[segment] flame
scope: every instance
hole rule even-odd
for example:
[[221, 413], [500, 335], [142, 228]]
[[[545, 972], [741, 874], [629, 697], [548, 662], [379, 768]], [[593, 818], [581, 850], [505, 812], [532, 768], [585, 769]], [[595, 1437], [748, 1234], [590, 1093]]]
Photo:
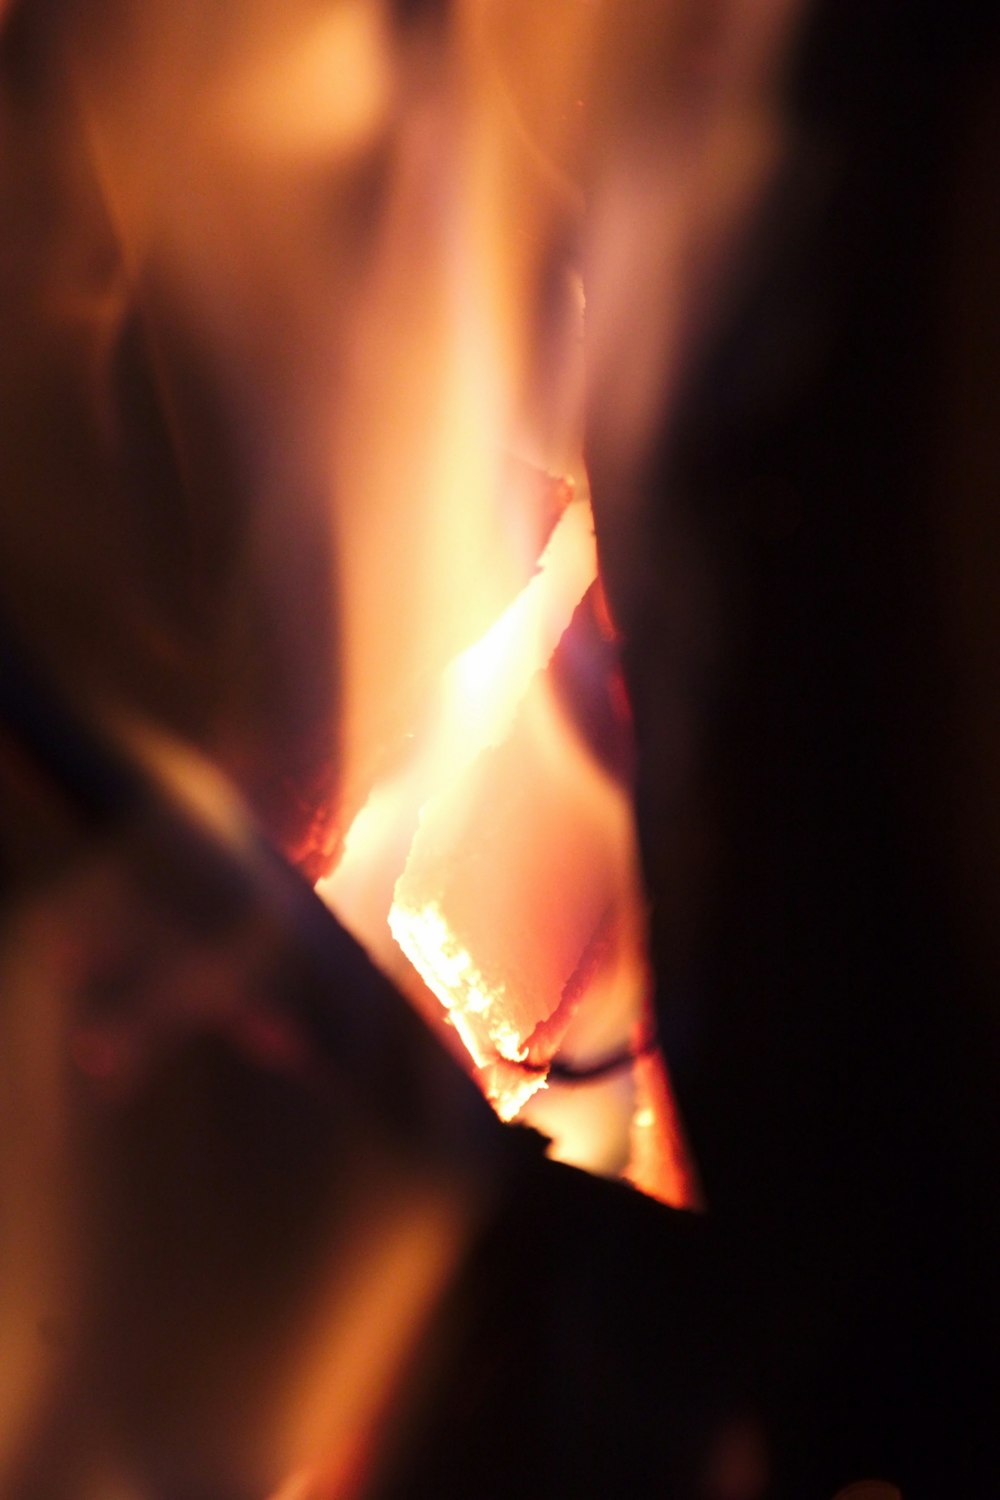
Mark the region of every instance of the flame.
[[[432, 700], [431, 721], [401, 772], [377, 788], [348, 831], [343, 862], [319, 889], [433, 1022], [447, 1021], [501, 1119], [526, 1118], [551, 1136], [554, 1156], [623, 1176], [674, 1204], [694, 1202], [692, 1173], [661, 1061], [655, 1090], [648, 1087], [649, 1070], [630, 1060], [631, 1039], [651, 1029], [641, 881], [628, 787], [585, 744], [558, 699], [558, 663], [570, 645], [601, 690], [619, 686], [574, 623], [589, 604], [603, 651], [613, 630], [598, 588], [591, 512], [584, 493], [566, 507], [529, 583], [482, 636], [445, 669]], [[533, 1112], [531, 1104], [549, 1089], [552, 1063], [565, 1052], [581, 1065], [618, 1052], [624, 1081], [556, 1083], [550, 1098]], [[622, 736], [630, 730], [619, 698], [609, 691], [606, 699]]]
[[[130, 304], [138, 306], [185, 475], [198, 471], [185, 373], [164, 330], [176, 319], [198, 330], [210, 368], [228, 371], [225, 417], [251, 520], [230, 551], [241, 561], [227, 585], [232, 612], [212, 635], [219, 705], [201, 729], [217, 761], [237, 777], [284, 846], [314, 875], [341, 860], [322, 893], [429, 1017], [445, 1015], [501, 1113], [511, 1117], [556, 1094], [550, 1064], [583, 1038], [596, 1010], [613, 1016], [613, 1051], [650, 1026], [641, 890], [627, 789], [582, 740], [551, 676], [559, 644], [596, 573], [582, 452], [584, 267], [587, 274], [590, 444], [625, 525], [652, 408], [676, 364], [702, 243], [718, 244], [759, 180], [773, 138], [758, 79], [789, 0], [770, 0], [751, 56], [741, 51], [745, 0], [702, 28], [689, 5], [604, 7], [559, 0], [540, 9], [521, 0], [459, 0], [443, 21], [420, 13], [405, 24], [380, 0], [225, 3], [214, 9], [110, 0], [106, 9], [75, 8], [67, 25], [68, 69], [96, 197], [119, 252], [122, 284], [101, 349]], [[599, 1149], [545, 1111], [557, 1152], [630, 1171], [620, 1115], [650, 1107], [632, 1084], [601, 1093], [616, 1105]], [[673, 173], [641, 143], [649, 123], [672, 150]], [[691, 116], [692, 78], [712, 104], [705, 129]], [[743, 153], [731, 153], [732, 127], [750, 121]], [[244, 614], [244, 578], [264, 581]], [[267, 663], [258, 678], [245, 662], [257, 647]], [[658, 69], [677, 89], [651, 86]]]
[[371, 1493], [372, 1476], [379, 1473], [393, 1454], [395, 1430], [404, 1420], [405, 1392], [400, 1390], [434, 1313], [467, 1247], [468, 1225], [454, 1203], [429, 1183], [399, 1194], [396, 1203], [362, 1219], [316, 1320], [309, 1349], [288, 1397], [282, 1444], [295, 1467], [272, 1500], [315, 1500], [334, 1495], [343, 1500]]
[[[317, 889], [426, 1016], [467, 1057], [501, 1117], [530, 1119], [534, 1100], [557, 1155], [631, 1177], [656, 1195], [687, 1203], [690, 1172], [674, 1173], [663, 1164], [685, 1155], [665, 1084], [653, 1105], [643, 1102], [627, 1056], [632, 1035], [651, 1030], [642, 892], [628, 789], [599, 764], [558, 702], [550, 665], [598, 571], [582, 448], [584, 284], [571, 247], [580, 232], [581, 81], [593, 70], [602, 28], [589, 8], [566, 4], [527, 19], [516, 6], [458, 6], [422, 76], [388, 139], [381, 217], [353, 295], [329, 450], [340, 610], [342, 816], [347, 820], [339, 864]], [[609, 1014], [609, 1047], [623, 1055], [624, 1085], [603, 1093], [604, 1127], [581, 1130], [582, 1109], [539, 1104], [546, 1093], [564, 1103], [570, 1085], [548, 1086], [564, 1038], [579, 1047], [581, 1068], [592, 1061], [577, 1012]], [[633, 1162], [628, 1121], [636, 1109], [652, 1107], [669, 1122], [653, 1133], [661, 1149]], [[553, 493], [562, 488], [564, 513], [546, 542]], [[519, 61], [514, 40], [527, 34], [533, 44]], [[581, 980], [585, 954], [602, 951]]]
[[[278, 842], [313, 874], [338, 862], [320, 892], [475, 1073], [501, 1115], [537, 1125], [559, 1158], [629, 1180], [672, 1203], [694, 1203], [697, 1187], [652, 1027], [643, 894], [627, 776], [587, 733], [561, 667], [598, 572], [582, 450], [586, 291], [588, 452], [611, 524], [602, 542], [629, 552], [642, 458], [720, 278], [730, 240], [775, 156], [779, 125], [769, 87], [795, 1], [604, 5], [578, 0], [468, 0], [423, 9], [375, 0], [116, 0], [51, 7], [0, 3], [0, 27], [23, 26], [5, 61], [0, 179], [12, 226], [5, 250], [3, 395], [5, 488], [23, 499], [2, 516], [4, 601], [66, 683], [126, 703], [198, 744], [239, 785]], [[10, 1118], [0, 1172], [10, 1219], [0, 1323], [10, 1351], [0, 1383], [0, 1478], [50, 1402], [50, 1372], [33, 1339], [36, 1314], [75, 1292], [68, 1180], [76, 1176], [61, 1079], [60, 954], [43, 916], [23, 915], [4, 932]], [[377, 1325], [401, 1330], [371, 1353], [356, 1408], [334, 1435], [345, 1489], [391, 1385], [461, 1248], [451, 1217], [404, 1205], [366, 1295], [365, 1316], [351, 1320], [352, 1281], [338, 1283], [308, 1383], [291, 1405], [288, 1466], [307, 1469], [335, 1421], [320, 1393], [340, 1389]], [[131, 489], [121, 386], [135, 400], [137, 365], [176, 472], [164, 481], [158, 446]], [[588, 668], [620, 737], [628, 718], [597, 647]]]

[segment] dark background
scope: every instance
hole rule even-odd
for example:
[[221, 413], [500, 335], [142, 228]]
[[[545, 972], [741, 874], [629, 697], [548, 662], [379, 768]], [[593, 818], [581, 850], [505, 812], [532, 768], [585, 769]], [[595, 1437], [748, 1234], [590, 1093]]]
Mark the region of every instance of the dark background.
[[[625, 626], [640, 749], [640, 819], [655, 910], [654, 935], [662, 1032], [715, 1222], [747, 1281], [731, 1325], [762, 1358], [758, 1377], [774, 1440], [776, 1494], [823, 1497], [864, 1474], [894, 1480], [907, 1498], [997, 1493], [996, 1236], [1000, 727], [998, 567], [998, 112], [997, 29], [986, 7], [833, 3], [813, 7], [787, 79], [788, 157], [744, 237], [722, 324], [689, 360], [679, 401], [645, 477], [645, 526], [661, 568], [646, 568], [638, 596], [615, 552], [614, 479], [593, 462], [599, 531], [605, 525], [611, 599]], [[678, 751], [678, 705], [694, 750]], [[683, 598], [672, 585], [685, 565], [692, 581]]]

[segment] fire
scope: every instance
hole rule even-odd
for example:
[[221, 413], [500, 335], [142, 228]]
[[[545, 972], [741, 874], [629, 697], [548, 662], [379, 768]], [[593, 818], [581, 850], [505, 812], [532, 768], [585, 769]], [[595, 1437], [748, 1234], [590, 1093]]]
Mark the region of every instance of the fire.
[[[526, 1121], [550, 1138], [552, 1156], [620, 1177], [673, 1204], [695, 1202], [694, 1177], [653, 1025], [643, 894], [629, 784], [629, 722], [601, 591], [583, 451], [585, 287], [593, 305], [587, 328], [589, 442], [625, 530], [635, 472], [726, 240], [767, 165], [772, 122], [753, 77], [791, 0], [719, 7], [706, 66], [702, 7], [559, 0], [458, 0], [448, 8], [356, 0], [222, 0], [210, 6], [134, 0], [50, 7], [0, 3], [5, 40], [3, 184], [11, 221], [2, 388], [10, 445], [3, 555], [5, 604], [80, 699], [123, 702], [196, 746], [238, 787], [277, 844], [320, 884], [321, 894], [476, 1077], [503, 1119]], [[95, 926], [93, 894], [83, 881], [53, 927], [23, 911], [0, 943], [15, 1120], [0, 1166], [15, 1229], [3, 1254], [11, 1290], [0, 1304], [7, 1360], [0, 1382], [0, 1488], [27, 1432], [64, 1437], [59, 1395], [36, 1338], [36, 1315], [75, 1290], [75, 1132], [66, 1125], [65, 1052], [85, 1079], [110, 1067], [98, 1034], [65, 1046], [80, 954], [60, 945]], [[378, 1177], [371, 1190], [397, 1206], [358, 1225], [353, 1257], [337, 1246], [338, 1274], [278, 1445], [285, 1470], [322, 1469], [334, 1447], [332, 1489], [364, 1484], [365, 1444], [384, 1431], [384, 1405], [477, 1226], [421, 1190], [410, 1198]], [[165, 1010], [193, 991], [200, 1025], [220, 1024], [217, 978], [198, 943], [187, 958], [201, 985], [164, 964]], [[265, 965], [251, 939], [232, 957], [234, 1006]], [[342, 1153], [367, 1178], [371, 1132]], [[143, 889], [122, 857], [122, 911]], [[750, 113], [750, 151], [729, 150]], [[260, 1422], [239, 1421], [255, 1450]]]
[[[441, 676], [432, 718], [402, 771], [375, 791], [348, 831], [343, 864], [319, 889], [433, 1022], [445, 1022], [502, 1119], [526, 1119], [551, 1136], [553, 1153], [576, 1164], [627, 1176], [643, 1189], [677, 1204], [692, 1201], [692, 1176], [661, 1060], [655, 1072], [632, 1038], [651, 1034], [642, 893], [628, 785], [619, 766], [601, 764], [599, 733], [591, 746], [572, 718], [599, 709], [606, 734], [624, 741], [631, 730], [613, 672], [612, 629], [599, 588], [590, 503], [579, 494], [568, 503], [528, 584], [479, 640], [462, 652]], [[568, 700], [561, 665], [564, 655], [574, 660]], [[586, 1076], [596, 1062], [598, 1075], [620, 1073], [610, 1085]], [[588, 1118], [586, 1095], [599, 1096], [596, 1118]], [[364, 890], [380, 890], [380, 900], [358, 900]]]
[[[690, 1202], [684, 1153], [666, 1085], [647, 1098], [631, 1057], [632, 1037], [652, 1031], [641, 881], [627, 778], [587, 738], [588, 693], [613, 741], [629, 736], [607, 637], [595, 623], [598, 567], [582, 448], [584, 288], [574, 246], [583, 198], [573, 176], [584, 114], [577, 103], [598, 42], [596, 18], [574, 4], [526, 19], [511, 7], [459, 7], [423, 80], [387, 139], [389, 169], [368, 262], [354, 284], [330, 452], [340, 610], [343, 849], [319, 893], [473, 1071], [501, 1117], [538, 1124], [564, 1159], [631, 1179], [669, 1202]], [[635, 1111], [652, 1108], [659, 1123], [640, 1153], [632, 1150], [630, 1124]], [[569, 1079], [614, 1056], [611, 1080]], [[519, 63], [513, 39], [529, 33], [531, 55]]]
[[396, 941], [443, 1004], [473, 1059], [480, 1066], [486, 1066], [496, 1054], [513, 1063], [524, 1062], [529, 1052], [521, 1036], [505, 1014], [508, 998], [506, 986], [502, 983], [492, 986], [476, 966], [469, 951], [459, 945], [439, 904], [432, 902], [413, 910], [394, 902], [389, 917], [389, 927]]
[[[650, 1030], [642, 897], [627, 783], [580, 720], [581, 690], [566, 662], [585, 636], [600, 712], [616, 737], [609, 666], [593, 631], [596, 558], [583, 455], [584, 190], [601, 158], [587, 132], [613, 137], [606, 116], [621, 48], [600, 8], [563, 0], [541, 10], [518, 3], [457, 4], [443, 25], [397, 23], [384, 5], [348, 0], [327, 6], [254, 4], [211, 16], [161, 5], [75, 22], [69, 75], [95, 191], [152, 340], [156, 381], [186, 456], [199, 429], [169, 326], [180, 318], [199, 328], [209, 368], [239, 372], [227, 385], [224, 416], [252, 518], [231, 552], [261, 585], [259, 602], [244, 617], [239, 573], [227, 589], [234, 613], [213, 636], [219, 655], [220, 709], [202, 733], [306, 871], [336, 867], [320, 890], [384, 968], [468, 1058], [501, 1115], [538, 1121], [558, 1154], [614, 1172], [630, 1172], [629, 1121], [640, 1105], [630, 1038]], [[601, 252], [607, 195], [598, 192], [588, 255], [590, 280], [617, 261]], [[269, 691], [258, 692], [240, 654], [264, 645]], [[621, 1061], [611, 1082], [568, 1081], [613, 1054]], [[570, 1096], [602, 1098], [600, 1131]], [[607, 372], [605, 323], [590, 331], [590, 349]], [[653, 1193], [677, 1197], [657, 1168], [639, 1174]], [[644, 33], [643, 6], [624, 29]]]

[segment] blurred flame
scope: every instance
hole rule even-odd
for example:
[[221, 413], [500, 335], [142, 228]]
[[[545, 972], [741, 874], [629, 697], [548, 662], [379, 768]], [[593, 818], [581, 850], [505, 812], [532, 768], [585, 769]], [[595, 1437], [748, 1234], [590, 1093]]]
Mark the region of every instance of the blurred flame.
[[[710, 314], [736, 227], [776, 158], [779, 134], [772, 84], [796, 0], [602, 4], [586, 0], [457, 0], [447, 8], [362, 0], [104, 0], [46, 8], [0, 4], [0, 26], [39, 25], [19, 63], [39, 78], [4, 80], [3, 185], [26, 229], [5, 247], [4, 309], [13, 350], [2, 393], [43, 434], [7, 487], [29, 498], [3, 519], [3, 591], [67, 675], [127, 695], [203, 745], [312, 874], [343, 858], [319, 889], [380, 962], [475, 1068], [502, 1115], [527, 1118], [552, 1138], [552, 1154], [631, 1181], [670, 1202], [691, 1204], [697, 1195], [662, 1058], [645, 1047], [650, 1035], [644, 905], [628, 788], [584, 740], [551, 681], [551, 664], [597, 571], [584, 465], [584, 288], [587, 296], [587, 422], [591, 472], [614, 519], [601, 544], [628, 551], [639, 466], [686, 350]], [[0, 941], [11, 1088], [4, 1093], [3, 1210], [18, 1231], [3, 1246], [0, 1473], [43, 1400], [48, 1375], [34, 1325], [54, 1292], [72, 1302], [73, 1232], [62, 1222], [67, 1169], [56, 948], [30, 911]], [[458, 1250], [451, 1211], [407, 1202], [362, 1245], [386, 1247], [354, 1317], [340, 1281], [288, 1421], [289, 1495], [361, 1484], [369, 1434]], [[141, 346], [178, 475], [158, 530], [124, 486], [114, 359], [130, 329]], [[63, 452], [29, 403], [53, 370], [86, 388], [86, 421]], [[198, 375], [217, 398], [227, 464], [204, 442]], [[340, 1420], [323, 1401], [361, 1361], [356, 1405]], [[582, 1082], [572, 1077], [625, 1049], [637, 1055]], [[186, 587], [143, 588], [147, 576], [168, 586], [175, 542]], [[343, 1479], [317, 1471], [320, 1448]]]
[[356, 1231], [349, 1251], [337, 1267], [326, 1308], [317, 1317], [306, 1356], [286, 1400], [287, 1411], [284, 1447], [295, 1468], [272, 1500], [304, 1500], [332, 1496], [345, 1500], [370, 1492], [373, 1475], [384, 1469], [391, 1450], [391, 1433], [399, 1419], [400, 1382], [467, 1247], [468, 1223], [457, 1205], [426, 1182], [418, 1193], [400, 1192], [391, 1206], [384, 1202]]
[[0, 1097], [0, 1163], [4, 1231], [0, 1245], [0, 1320], [5, 1352], [0, 1371], [0, 1480], [4, 1477], [38, 1405], [58, 1378], [60, 1361], [43, 1334], [47, 1323], [75, 1313], [77, 1242], [69, 1192], [73, 1177], [73, 1158], [61, 1057], [63, 977], [74, 961], [71, 939], [45, 903], [35, 902], [0, 934], [0, 981], [3, 993]]
[[[343, 386], [331, 429], [341, 664], [340, 742], [345, 808], [353, 814], [339, 866], [319, 890], [428, 1016], [427, 989], [436, 996], [502, 1118], [513, 1118], [546, 1086], [549, 1068], [578, 1009], [594, 1007], [615, 968], [614, 1043], [624, 1053], [636, 1028], [649, 1030], [641, 887], [627, 791], [596, 765], [542, 677], [597, 569], [582, 457], [583, 296], [573, 246], [579, 237], [580, 93], [600, 33], [595, 11], [575, 3], [529, 16], [519, 6], [457, 6], [432, 58], [410, 80], [414, 90], [394, 135], [371, 257], [353, 290]], [[545, 1120], [560, 1155], [620, 1172], [630, 1168], [627, 1119], [636, 1106], [634, 1083], [603, 1095], [613, 1117], [576, 1149], [580, 1110]], [[537, 494], [524, 477], [533, 468], [571, 475], [580, 489], [536, 566]], [[689, 1201], [647, 1149], [632, 1176], [657, 1195]], [[566, 992], [602, 922], [608, 925], [607, 954], [572, 995]], [[490, 766], [508, 782], [500, 820], [491, 811]], [[458, 916], [459, 886], [470, 908]]]
[[243, 149], [296, 162], [311, 156], [329, 165], [330, 158], [359, 152], [371, 141], [392, 106], [391, 41], [386, 11], [363, 0], [344, 0], [341, 4], [307, 14], [283, 36], [269, 28], [262, 45], [252, 50], [243, 69], [221, 93], [216, 106], [221, 133], [228, 127]]

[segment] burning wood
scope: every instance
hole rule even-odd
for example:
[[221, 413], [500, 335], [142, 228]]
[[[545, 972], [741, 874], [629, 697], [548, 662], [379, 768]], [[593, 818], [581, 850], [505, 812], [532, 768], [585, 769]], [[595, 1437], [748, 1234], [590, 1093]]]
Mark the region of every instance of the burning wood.
[[[630, 1176], [636, 1184], [675, 1203], [692, 1201], [685, 1153], [661, 1062], [657, 1088], [639, 1090], [632, 1065], [632, 1041], [651, 1032], [641, 887], [627, 781], [631, 727], [620, 684], [612, 629], [599, 601], [589, 507], [579, 499], [564, 516], [528, 589], [446, 675], [431, 724], [407, 774], [377, 790], [349, 834], [343, 868], [320, 890], [359, 929], [374, 956], [407, 988], [432, 1024], [440, 1024], [441, 1011], [426, 1002], [429, 989], [464, 1046], [483, 1088], [504, 1120], [521, 1115], [546, 1082], [564, 1043], [576, 1065], [561, 1068], [562, 1086], [536, 1117], [563, 1159]], [[581, 1133], [579, 1108], [564, 1108], [568, 1079], [582, 1087], [596, 1058], [613, 1054], [625, 1078], [604, 1092], [600, 1118]], [[422, 982], [407, 974], [388, 941], [390, 933]], [[654, 1126], [639, 1131], [637, 1155], [628, 1122], [638, 1116]], [[354, 903], [365, 882], [381, 894], [363, 907]]]
[[[583, 259], [601, 287], [620, 280], [590, 337], [609, 423], [638, 444], [665, 344], [659, 313], [637, 331], [633, 284], [664, 259], [660, 193], [635, 234], [615, 208], [646, 202], [646, 179], [606, 172], [588, 132], [617, 145], [620, 56], [671, 29], [644, 3], [606, 48], [621, 13], [577, 3], [393, 7], [363, 0], [181, 4], [122, 1], [0, 5], [3, 191], [24, 222], [4, 250], [3, 309], [10, 344], [0, 363], [2, 480], [20, 500], [0, 517], [3, 601], [57, 680], [88, 706], [118, 704], [193, 743], [242, 791], [283, 853], [314, 879], [343, 851], [321, 894], [476, 1071], [500, 1112], [544, 1129], [557, 1156], [621, 1176], [672, 1202], [692, 1201], [681, 1141], [651, 1023], [642, 896], [626, 773], [630, 753], [609, 643], [593, 626], [597, 566], [583, 455]], [[307, 1389], [295, 1386], [282, 1460], [293, 1467], [343, 1396], [340, 1420], [380, 1428], [379, 1403], [470, 1231], [462, 1190], [442, 1203], [420, 1172], [410, 1193], [411, 1131], [447, 1166], [480, 1154], [454, 1097], [481, 1102], [461, 1076], [436, 1072], [379, 979], [335, 925], [260, 854], [219, 850], [168, 813], [114, 858], [119, 922], [135, 937], [147, 898], [184, 924], [248, 893], [252, 941], [185, 943], [165, 920], [155, 942], [125, 944], [150, 984], [118, 965], [122, 1029], [76, 1024], [77, 987], [45, 1041], [106, 1104], [116, 1078], [138, 1113], [114, 1124], [129, 1178], [112, 1274], [93, 1305], [135, 1304], [137, 1340], [121, 1329], [84, 1353], [113, 1367], [121, 1439], [163, 1494], [186, 1465], [200, 1485], [222, 1448], [239, 1449], [231, 1392], [278, 1388], [288, 1373], [247, 1358], [243, 1328], [208, 1337], [185, 1277], [192, 1223], [218, 1225], [223, 1247], [249, 1223], [261, 1281], [273, 1285], [268, 1233], [244, 1202], [233, 1216], [199, 1176], [200, 1131], [164, 1147], [165, 1174], [141, 1127], [157, 1120], [161, 1084], [185, 1122], [186, 1068], [222, 1029], [243, 1055], [295, 1072], [320, 1037], [342, 1070], [318, 1114], [347, 1163], [330, 1212], [358, 1232], [337, 1240], [330, 1304]], [[226, 1307], [233, 1254], [208, 1263], [205, 1302]], [[238, 1178], [248, 1144], [226, 1114], [221, 1159]], [[88, 889], [60, 913], [74, 938], [89, 931]], [[512, 1142], [486, 1111], [489, 1166]], [[308, 934], [318, 927], [336, 962], [314, 965]], [[261, 1340], [266, 1319], [237, 1297], [232, 1307]], [[16, 1004], [31, 1013], [33, 987], [17, 963]], [[231, 1466], [257, 1469], [257, 1430]], [[173, 1246], [177, 1276], [158, 1275], [161, 1242]], [[329, 1439], [349, 1469], [351, 1433]], [[413, 1262], [414, 1284], [381, 1296]], [[596, 171], [591, 228], [580, 212]], [[185, 1411], [201, 1441], [188, 1451]]]
[[[533, 681], [509, 736], [500, 747], [485, 751], [462, 778], [425, 806], [405, 870], [399, 881], [390, 922], [398, 941], [442, 1000], [480, 1067], [499, 1055], [510, 1062], [527, 1062], [532, 1039], [552, 1020], [594, 934], [605, 924], [624, 891], [629, 829], [627, 807], [567, 731], [552, 700], [545, 677]], [[501, 1114], [514, 1113], [509, 1101], [498, 1101]], [[435, 939], [444, 945], [439, 959], [434, 956]]]

